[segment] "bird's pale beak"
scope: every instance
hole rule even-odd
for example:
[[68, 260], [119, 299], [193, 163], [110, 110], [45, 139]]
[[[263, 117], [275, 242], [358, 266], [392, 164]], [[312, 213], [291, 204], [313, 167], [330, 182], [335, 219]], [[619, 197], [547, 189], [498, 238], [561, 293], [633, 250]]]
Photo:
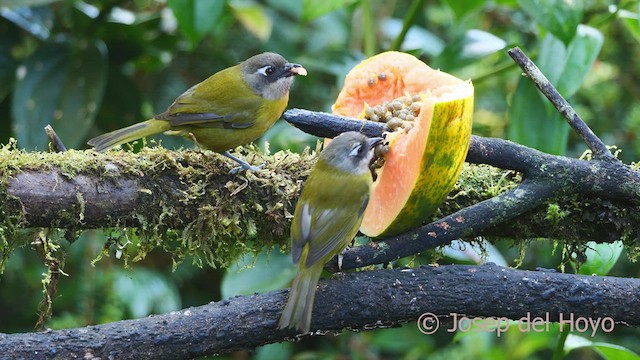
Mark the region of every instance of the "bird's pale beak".
[[307, 71], [302, 65], [293, 63], [288, 63], [284, 66], [288, 71], [287, 76], [300, 75], [305, 76], [307, 75]]
[[373, 137], [375, 138], [370, 138], [368, 139], [368, 143], [369, 149], [372, 149], [379, 144], [385, 139], [381, 137]]

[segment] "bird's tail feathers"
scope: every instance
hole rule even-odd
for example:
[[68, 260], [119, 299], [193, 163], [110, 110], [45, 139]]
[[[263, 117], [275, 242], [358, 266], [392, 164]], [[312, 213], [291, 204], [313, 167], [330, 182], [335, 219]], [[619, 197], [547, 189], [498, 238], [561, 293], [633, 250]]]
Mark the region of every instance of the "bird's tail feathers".
[[148, 136], [154, 135], [166, 131], [170, 129], [170, 121], [151, 119], [146, 121], [142, 122], [95, 137], [88, 141], [88, 144], [94, 147], [96, 151], [101, 152], [105, 151], [115, 146], [119, 145]]
[[279, 322], [279, 329], [290, 328], [296, 328], [304, 333], [309, 332], [310, 328], [311, 316], [316, 289], [317, 284], [323, 268], [323, 264], [316, 264], [309, 268], [299, 270], [291, 287], [289, 298]]

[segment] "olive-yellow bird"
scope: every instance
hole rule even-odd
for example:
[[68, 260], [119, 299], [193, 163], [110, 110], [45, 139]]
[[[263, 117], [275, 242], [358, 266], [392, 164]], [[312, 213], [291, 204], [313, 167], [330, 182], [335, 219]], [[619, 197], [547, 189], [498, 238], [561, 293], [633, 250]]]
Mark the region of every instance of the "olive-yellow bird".
[[304, 332], [309, 332], [316, 286], [325, 263], [338, 254], [347, 246], [357, 233], [363, 218], [363, 214], [369, 199], [372, 177], [369, 165], [373, 156], [373, 149], [383, 138], [369, 138], [357, 132], [347, 132], [336, 137], [320, 154], [318, 160], [306, 182], [295, 209], [290, 234], [293, 263], [297, 264], [298, 272], [291, 287], [288, 301], [279, 322], [279, 328], [296, 328]]
[[279, 54], [267, 52], [252, 57], [237, 65], [221, 70], [200, 83], [193, 86], [182, 94], [169, 106], [167, 110], [151, 119], [95, 137], [87, 142], [97, 151], [101, 152], [118, 145], [144, 137], [164, 132], [168, 134], [188, 137], [207, 149], [221, 153], [239, 163], [242, 169], [253, 170], [258, 169], [228, 153], [227, 150], [250, 143], [266, 132], [280, 117], [288, 104], [289, 94], [294, 75], [307, 75], [306, 69], [300, 65], [288, 62]]

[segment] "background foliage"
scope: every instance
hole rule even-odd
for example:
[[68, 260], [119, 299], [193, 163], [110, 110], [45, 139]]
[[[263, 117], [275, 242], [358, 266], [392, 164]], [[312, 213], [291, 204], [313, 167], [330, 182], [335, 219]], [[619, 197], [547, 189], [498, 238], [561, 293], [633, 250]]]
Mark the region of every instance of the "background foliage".
[[[516, 45], [528, 53], [601, 138], [623, 150], [620, 156], [626, 163], [640, 159], [640, 121], [639, 52], [640, 30], [638, 1], [491, 0], [424, 0], [402, 1], [362, 0], [162, 0], [104, 1], [0, 0], [0, 144], [16, 137], [19, 148], [48, 150], [43, 127], [51, 123], [67, 147], [83, 149], [88, 138], [150, 117], [164, 110], [178, 94], [211, 74], [261, 51], [276, 51], [308, 68], [310, 76], [296, 79], [289, 106], [329, 112], [347, 71], [363, 58], [391, 48], [410, 52], [434, 67], [473, 81], [476, 91], [474, 134], [506, 138], [552, 153], [578, 156], [586, 149], [506, 55], [505, 48]], [[66, 258], [51, 318], [45, 325], [54, 328], [82, 326], [172, 310], [234, 295], [286, 287], [294, 272], [288, 256], [273, 251], [270, 255], [243, 259], [232, 269], [203, 269], [184, 263], [172, 271], [174, 264], [165, 254], [155, 253], [125, 269], [116, 255], [121, 246], [135, 246], [136, 238], [129, 244], [109, 243], [104, 253], [110, 254], [94, 264], [89, 261], [102, 253], [106, 235], [99, 231], [85, 231], [73, 245], [51, 233]], [[353, 358], [358, 359], [463, 357], [505, 359], [562, 357], [564, 348], [569, 357], [638, 357], [630, 351], [640, 352], [635, 329], [617, 328], [612, 334], [598, 333], [594, 339], [582, 333], [560, 338], [557, 327], [546, 333], [522, 333], [512, 330], [499, 338], [487, 332], [421, 334], [412, 323], [399, 328], [306, 339], [299, 343], [274, 344], [235, 357]], [[31, 331], [36, 321], [38, 304], [42, 300], [43, 261], [32, 248], [23, 248], [11, 256], [0, 282], [0, 332]], [[399, 264], [426, 264], [438, 258], [440, 263], [492, 261], [511, 266], [520, 254], [507, 240], [499, 247], [487, 247], [484, 259], [471, 247], [456, 245], [415, 258], [401, 260]], [[630, 265], [619, 246], [593, 245], [594, 251], [580, 272], [639, 277], [638, 267]], [[315, 139], [280, 121], [264, 138], [272, 149], [314, 147]], [[530, 241], [521, 268], [558, 268], [561, 256], [550, 241]], [[192, 146], [181, 139], [158, 137], [164, 146]]]

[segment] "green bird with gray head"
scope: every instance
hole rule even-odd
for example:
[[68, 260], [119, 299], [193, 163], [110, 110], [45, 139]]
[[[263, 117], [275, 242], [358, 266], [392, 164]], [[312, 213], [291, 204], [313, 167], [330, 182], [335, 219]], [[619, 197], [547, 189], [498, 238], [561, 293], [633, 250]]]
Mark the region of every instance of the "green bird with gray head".
[[220, 71], [192, 87], [176, 98], [166, 111], [148, 120], [98, 136], [87, 143], [100, 152], [118, 145], [148, 136], [163, 133], [188, 137], [207, 149], [221, 153], [239, 163], [242, 169], [251, 170], [258, 169], [228, 153], [227, 150], [250, 143], [265, 133], [280, 117], [286, 108], [294, 75], [307, 75], [305, 68], [298, 64], [289, 63], [279, 54], [267, 52], [252, 57], [239, 64]]
[[295, 328], [307, 333], [310, 329], [311, 317], [316, 288], [325, 263], [338, 254], [346, 247], [358, 232], [369, 198], [372, 182], [372, 175], [369, 168], [373, 155], [372, 149], [384, 139], [380, 138], [369, 138], [357, 132], [347, 132], [336, 137], [320, 154], [318, 160], [306, 182], [296, 206], [290, 232], [292, 259], [299, 269], [289, 292], [289, 298], [279, 322], [279, 328]]

